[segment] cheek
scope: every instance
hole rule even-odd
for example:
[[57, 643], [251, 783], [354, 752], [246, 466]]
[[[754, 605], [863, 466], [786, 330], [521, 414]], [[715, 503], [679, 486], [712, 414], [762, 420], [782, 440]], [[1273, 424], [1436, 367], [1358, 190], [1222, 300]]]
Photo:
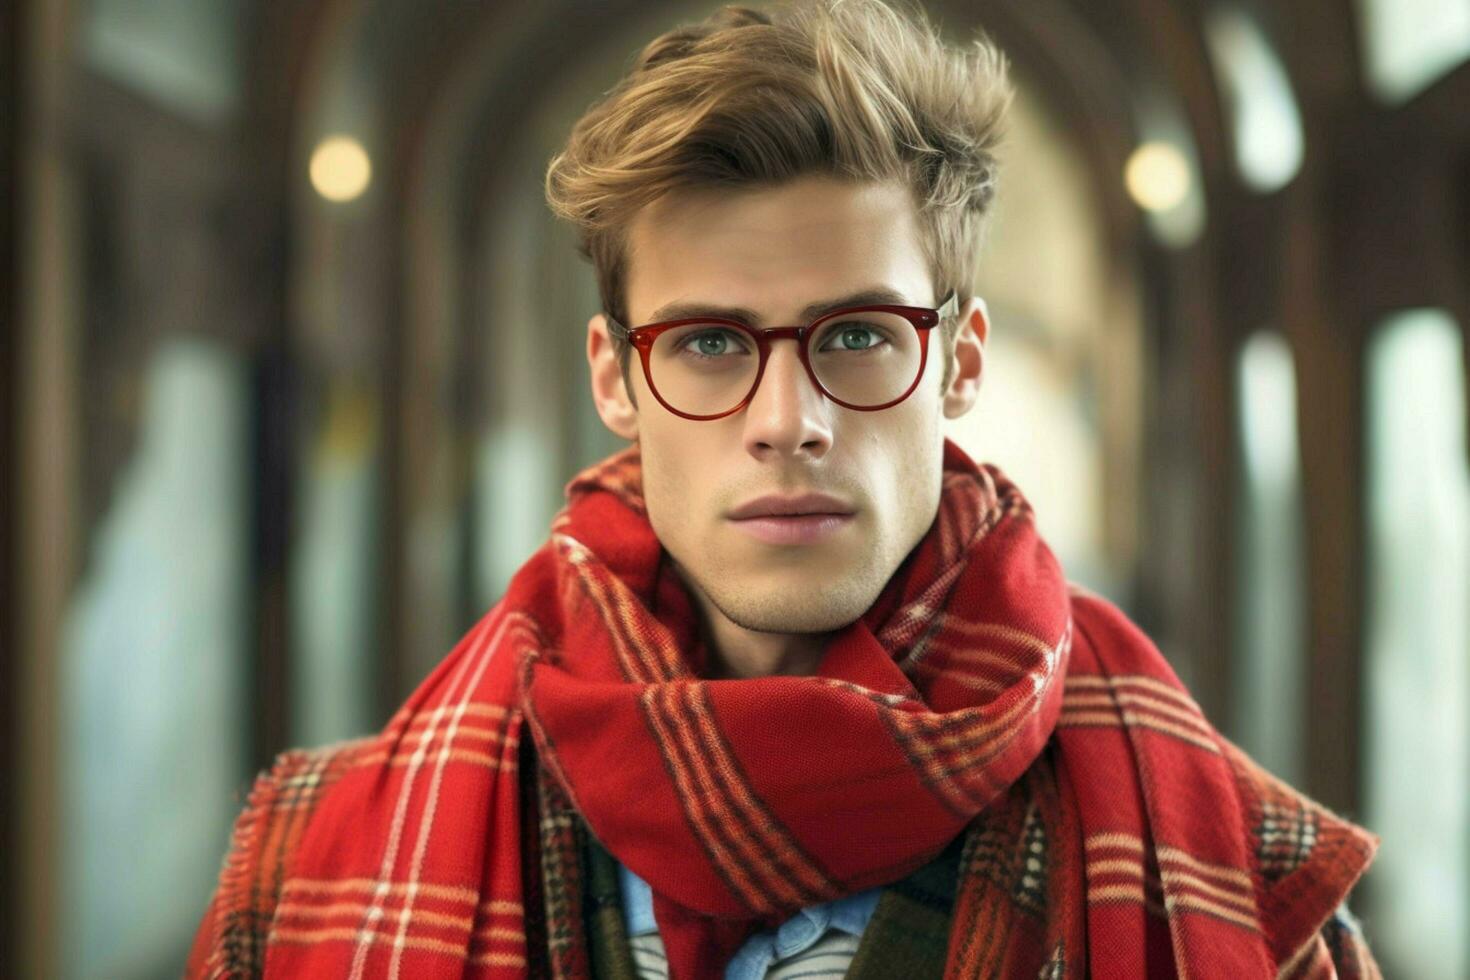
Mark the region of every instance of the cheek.
[[642, 465], [643, 494], [651, 515], [656, 513], [662, 515], [665, 509], [665, 501], [678, 492], [671, 484], [676, 482], [678, 471], [666, 454], [670, 447], [667, 439], [658, 432], [656, 427], [648, 425], [646, 418], [640, 426], [639, 443]]
[[939, 476], [942, 465], [942, 439], [941, 415], [938, 404], [930, 405], [927, 400], [915, 403], [910, 411], [895, 414], [893, 427], [883, 440], [885, 486], [875, 489], [884, 496], [883, 509], [888, 515], [892, 531], [908, 546], [926, 530], [933, 518], [937, 505]]
[[934, 393], [921, 390], [915, 391], [908, 401], [892, 410], [892, 430], [888, 436], [889, 449], [901, 469], [912, 473], [916, 468], [927, 468], [941, 449], [943, 440], [943, 418], [941, 401]]
[[670, 418], [666, 413], [659, 413], [663, 417], [651, 418], [646, 411], [640, 429], [639, 445], [643, 463], [643, 488], [651, 522], [660, 539], [673, 540], [682, 537], [681, 530], [692, 523], [692, 518], [705, 504], [712, 489], [700, 482], [701, 476], [712, 477], [719, 470], [702, 458], [707, 442], [687, 430], [687, 426], [696, 424]]

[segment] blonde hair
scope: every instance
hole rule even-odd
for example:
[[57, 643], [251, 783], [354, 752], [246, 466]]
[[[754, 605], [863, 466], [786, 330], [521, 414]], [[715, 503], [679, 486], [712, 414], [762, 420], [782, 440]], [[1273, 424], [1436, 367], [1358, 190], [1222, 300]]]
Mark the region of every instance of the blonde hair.
[[1004, 56], [983, 36], [966, 48], [949, 47], [920, 11], [899, 12], [879, 0], [806, 0], [763, 11], [727, 6], [700, 23], [675, 29], [650, 42], [639, 54], [630, 72], [575, 123], [565, 149], [551, 160], [544, 183], [551, 211], [579, 227], [583, 252], [594, 264], [604, 309], [624, 322], [625, 228], [636, 211], [677, 189], [770, 185], [813, 174], [863, 181], [898, 180], [911, 189], [939, 297], [951, 289], [968, 300], [983, 226], [997, 184], [996, 150], [1011, 93]]

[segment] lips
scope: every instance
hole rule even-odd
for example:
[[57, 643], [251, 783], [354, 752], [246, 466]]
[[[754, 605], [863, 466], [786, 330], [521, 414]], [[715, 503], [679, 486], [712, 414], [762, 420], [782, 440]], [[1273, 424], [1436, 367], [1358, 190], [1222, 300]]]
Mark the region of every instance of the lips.
[[823, 494], [811, 493], [792, 496], [766, 496], [744, 503], [727, 515], [736, 528], [762, 542], [775, 545], [797, 545], [814, 543], [850, 524], [853, 519], [853, 508], [840, 499]]
[[744, 503], [730, 512], [728, 518], [738, 521], [758, 518], [777, 517], [796, 517], [810, 515], [829, 515], [850, 516], [855, 509], [838, 498], [817, 492], [790, 496], [767, 495]]

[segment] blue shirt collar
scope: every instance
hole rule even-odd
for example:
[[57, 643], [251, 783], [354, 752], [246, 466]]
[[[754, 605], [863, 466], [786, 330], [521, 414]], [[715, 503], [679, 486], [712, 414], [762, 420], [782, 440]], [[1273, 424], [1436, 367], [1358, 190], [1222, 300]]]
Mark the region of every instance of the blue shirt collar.
[[[779, 960], [785, 958], [808, 947], [831, 927], [855, 936], [861, 936], [872, 916], [881, 893], [881, 888], [874, 888], [826, 903], [801, 909], [773, 933], [767, 932], [752, 938], [751, 943], [765, 936]], [[627, 932], [630, 937], [657, 933], [651, 886], [619, 861], [618, 866], [621, 901]]]

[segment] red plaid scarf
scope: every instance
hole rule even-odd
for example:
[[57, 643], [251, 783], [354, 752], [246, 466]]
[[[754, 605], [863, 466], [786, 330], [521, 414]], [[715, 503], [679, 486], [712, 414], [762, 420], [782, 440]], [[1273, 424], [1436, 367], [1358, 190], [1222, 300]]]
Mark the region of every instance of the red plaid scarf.
[[611, 853], [650, 883], [673, 977], [714, 977], [748, 934], [805, 906], [900, 878], [967, 833], [947, 958], [949, 976], [1305, 976], [1331, 961], [1318, 931], [1370, 860], [1377, 840], [1268, 777], [1214, 731], [1150, 642], [1106, 601], [1069, 589], [1016, 487], [947, 444], [942, 501], [933, 527], [864, 618], [833, 635], [816, 676], [705, 682], [691, 599], [666, 560], [643, 510], [637, 452], [628, 450], [575, 478], [550, 540], [517, 574], [506, 596], [445, 659], [376, 738], [284, 760], [252, 796], [191, 964], [220, 976], [261, 958], [254, 939], [264, 932], [267, 976], [477, 977], [587, 973], [574, 813]]

